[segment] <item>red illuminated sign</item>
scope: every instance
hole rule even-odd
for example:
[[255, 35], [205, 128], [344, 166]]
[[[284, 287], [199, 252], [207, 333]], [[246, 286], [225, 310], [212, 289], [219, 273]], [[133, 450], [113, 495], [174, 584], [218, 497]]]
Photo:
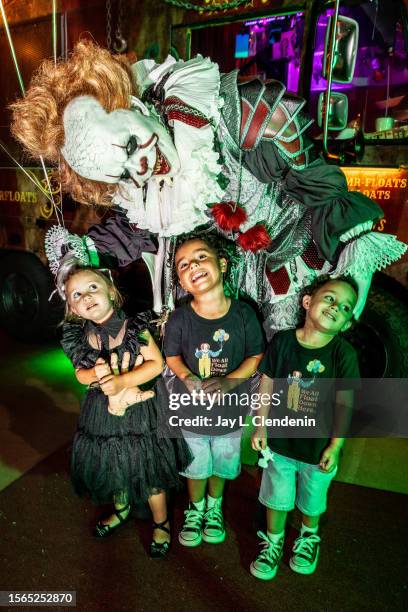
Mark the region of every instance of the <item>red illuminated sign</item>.
[[358, 191], [377, 202], [384, 211], [384, 218], [379, 221], [374, 228], [375, 231], [384, 231], [398, 236], [400, 240], [408, 241], [408, 224], [407, 220], [408, 212], [407, 204], [408, 200], [407, 190], [408, 180], [408, 169], [382, 168], [346, 167], [342, 169], [346, 175], [348, 186], [351, 191]]

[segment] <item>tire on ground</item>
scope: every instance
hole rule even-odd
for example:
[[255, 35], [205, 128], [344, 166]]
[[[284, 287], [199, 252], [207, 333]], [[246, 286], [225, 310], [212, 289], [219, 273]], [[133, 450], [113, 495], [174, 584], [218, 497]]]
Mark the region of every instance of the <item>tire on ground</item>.
[[63, 318], [63, 310], [60, 300], [55, 298], [50, 303], [49, 298], [53, 290], [55, 289], [51, 275], [47, 269], [35, 255], [23, 252], [5, 254], [0, 260], [0, 323], [8, 333], [19, 339], [30, 341], [48, 339], [54, 335], [58, 322]]
[[408, 376], [408, 306], [402, 295], [392, 292], [389, 287], [374, 285], [370, 291], [366, 306], [359, 322], [347, 335], [350, 342], [354, 345], [358, 352], [362, 377], [385, 377], [402, 378]]

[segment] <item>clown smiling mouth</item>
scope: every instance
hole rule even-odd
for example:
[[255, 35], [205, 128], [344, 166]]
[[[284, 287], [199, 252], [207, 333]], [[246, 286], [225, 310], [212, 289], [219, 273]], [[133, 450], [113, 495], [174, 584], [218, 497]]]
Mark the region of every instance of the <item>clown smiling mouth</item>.
[[153, 174], [156, 175], [168, 174], [171, 170], [171, 166], [168, 160], [163, 154], [156, 144], [156, 160], [153, 171]]

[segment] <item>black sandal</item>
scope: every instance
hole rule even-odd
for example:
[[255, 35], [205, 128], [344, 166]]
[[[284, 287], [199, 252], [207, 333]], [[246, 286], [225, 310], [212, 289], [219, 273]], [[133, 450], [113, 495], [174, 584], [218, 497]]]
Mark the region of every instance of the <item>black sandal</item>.
[[[164, 558], [167, 554], [169, 550], [170, 546], [170, 542], [159, 543], [154, 540], [152, 540], [150, 548], [150, 558], [157, 559]], [[152, 529], [160, 529], [166, 533], [170, 535], [170, 529], [164, 525], [168, 522], [168, 516], [165, 520], [159, 523], [153, 522]]]
[[[113, 532], [126, 523], [130, 518], [130, 502], [128, 502], [127, 505], [120, 509], [114, 508], [113, 515], [114, 513], [119, 520], [119, 523], [114, 526], [107, 524], [102, 523], [102, 520], [110, 517], [112, 513], [104, 513], [100, 518], [93, 531], [93, 536], [96, 538], [105, 538], [113, 534]], [[129, 510], [127, 515], [124, 519], [121, 515], [125, 510]]]

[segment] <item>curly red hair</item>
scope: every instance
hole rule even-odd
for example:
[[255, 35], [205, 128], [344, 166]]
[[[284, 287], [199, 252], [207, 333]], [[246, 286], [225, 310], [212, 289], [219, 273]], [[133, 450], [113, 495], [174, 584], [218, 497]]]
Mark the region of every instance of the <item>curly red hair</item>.
[[83, 178], [72, 170], [61, 155], [60, 150], [64, 143], [63, 113], [66, 106], [73, 98], [83, 95], [90, 95], [96, 98], [108, 113], [119, 108], [130, 109], [130, 95], [137, 95], [133, 81], [129, 64], [124, 56], [113, 56], [109, 51], [98, 46], [92, 41], [79, 41], [68, 59], [55, 64], [53, 60], [45, 60], [34, 74], [25, 97], [10, 105], [12, 112], [11, 133], [21, 144], [30, 157], [37, 158], [41, 156], [47, 161], [53, 164], [61, 164], [59, 177], [63, 190], [79, 202], [86, 204], [96, 204], [109, 205], [112, 197], [118, 186]]

